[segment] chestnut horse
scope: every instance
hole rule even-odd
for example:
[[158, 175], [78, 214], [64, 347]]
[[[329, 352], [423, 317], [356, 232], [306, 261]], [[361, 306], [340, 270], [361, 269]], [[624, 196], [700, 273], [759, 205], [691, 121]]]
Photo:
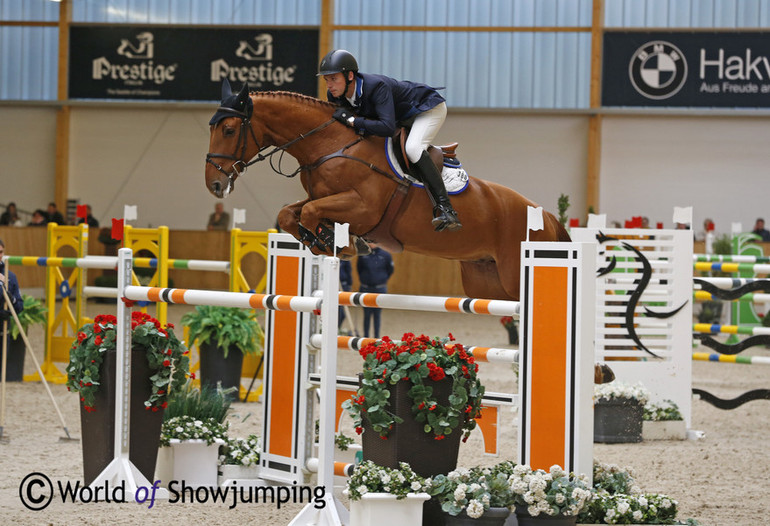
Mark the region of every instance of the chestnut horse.
[[[394, 195], [403, 184], [393, 173], [386, 159], [384, 138], [372, 136], [362, 138], [351, 129], [332, 119], [334, 105], [307, 96], [286, 92], [249, 93], [246, 86], [236, 95], [226, 82], [223, 88], [223, 104], [218, 110], [219, 121], [212, 124], [205, 176], [209, 191], [221, 199], [233, 189], [234, 181], [254, 162], [269, 159], [274, 170], [281, 173], [272, 154], [287, 152], [299, 162], [298, 174], [309, 198], [282, 208], [278, 217], [280, 227], [308, 245], [315, 254], [331, 254], [330, 240], [323, 225], [348, 222], [354, 243], [340, 253], [342, 257], [351, 256], [362, 246], [361, 239], [376, 242], [396, 239], [406, 251], [460, 261], [464, 291], [469, 297], [518, 300], [519, 294], [520, 243], [526, 239], [527, 207], [537, 205], [515, 191], [499, 184], [470, 177], [468, 187], [461, 193], [451, 197], [463, 226], [461, 230], [435, 232], [431, 226], [432, 205], [424, 188], [409, 187], [401, 204], [388, 214], [389, 228], [378, 228]], [[543, 213], [544, 229], [530, 233], [530, 241], [569, 241], [568, 233], [551, 213]]]

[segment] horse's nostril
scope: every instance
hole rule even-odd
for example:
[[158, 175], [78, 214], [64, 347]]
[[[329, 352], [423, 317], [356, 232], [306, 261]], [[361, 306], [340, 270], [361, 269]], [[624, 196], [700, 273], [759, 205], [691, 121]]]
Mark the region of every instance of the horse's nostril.
[[212, 189], [214, 193], [219, 194], [221, 191], [221, 183], [218, 181], [216, 181], [212, 183]]

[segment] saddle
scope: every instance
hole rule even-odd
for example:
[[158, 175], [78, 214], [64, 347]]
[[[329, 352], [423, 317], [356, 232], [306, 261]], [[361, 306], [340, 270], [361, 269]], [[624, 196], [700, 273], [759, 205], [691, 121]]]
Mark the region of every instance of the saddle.
[[[404, 250], [402, 243], [391, 234], [391, 227], [394, 219], [399, 213], [411, 184], [407, 185], [398, 185], [396, 190], [393, 194], [379, 223], [371, 230], [362, 236], [365, 241], [377, 243], [390, 253], [400, 253]], [[461, 168], [462, 166], [456, 155], [458, 143], [454, 142], [447, 145], [439, 146], [429, 145], [428, 152], [440, 174], [445, 166]], [[404, 173], [410, 175], [415, 180], [421, 182], [418, 176], [412, 170], [407, 156], [405, 152], [405, 146], [408, 130], [404, 128], [399, 128], [392, 138], [394, 144], [393, 151], [395, 159]], [[398, 149], [394, 145], [399, 145]]]
[[[427, 150], [439, 173], [441, 173], [444, 165], [455, 165], [460, 166], [456, 153], [459, 143], [455, 142], [446, 145], [438, 146], [430, 145]], [[398, 144], [400, 148], [394, 148], [395, 155], [398, 162], [402, 169], [413, 177], [419, 180], [418, 174], [411, 170], [411, 165], [405, 151], [405, 145], [408, 134], [408, 128], [398, 128], [393, 137], [394, 144]]]

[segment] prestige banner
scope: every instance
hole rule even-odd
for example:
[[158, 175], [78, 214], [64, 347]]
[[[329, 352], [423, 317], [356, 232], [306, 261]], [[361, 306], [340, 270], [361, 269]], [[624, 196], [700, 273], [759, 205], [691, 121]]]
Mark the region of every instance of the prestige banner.
[[604, 36], [603, 53], [602, 106], [649, 106], [763, 108], [770, 107], [770, 32], [631, 32], [607, 31]]
[[222, 79], [227, 78], [236, 91], [247, 81], [251, 90], [260, 91], [280, 90], [297, 92], [312, 96], [317, 96], [318, 29], [249, 28], [244, 29], [117, 25], [109, 26], [90, 26], [72, 25], [70, 32], [69, 96], [74, 99], [193, 100], [212, 101], [220, 99]]

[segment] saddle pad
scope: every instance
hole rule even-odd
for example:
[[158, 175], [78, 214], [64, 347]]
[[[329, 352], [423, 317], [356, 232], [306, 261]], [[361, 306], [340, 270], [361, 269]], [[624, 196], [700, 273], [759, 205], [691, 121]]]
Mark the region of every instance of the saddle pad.
[[[442, 178], [448, 194], [455, 195], [464, 191], [468, 187], [469, 177], [459, 162], [455, 165], [450, 165], [445, 162], [442, 169]], [[406, 173], [396, 160], [392, 138], [388, 137], [386, 140], [386, 145], [385, 152], [387, 161], [391, 169], [399, 178], [411, 181], [413, 185], [422, 188], [425, 186], [412, 176]]]

